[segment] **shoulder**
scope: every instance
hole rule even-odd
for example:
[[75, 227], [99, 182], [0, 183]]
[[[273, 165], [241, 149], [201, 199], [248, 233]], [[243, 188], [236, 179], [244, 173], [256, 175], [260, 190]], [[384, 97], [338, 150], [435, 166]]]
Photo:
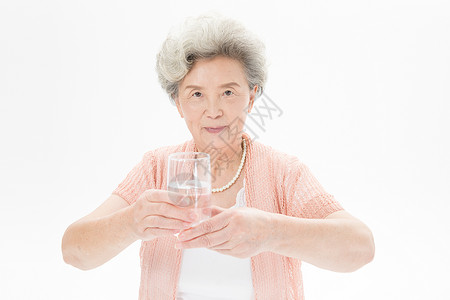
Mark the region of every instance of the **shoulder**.
[[310, 177], [311, 172], [305, 163], [301, 159], [295, 155], [282, 151], [271, 146], [254, 141], [252, 144], [253, 156], [250, 163], [250, 169], [254, 170], [256, 174], [271, 174], [270, 177], [275, 185], [282, 185], [287, 187], [294, 186], [300, 180]]
[[296, 156], [285, 152], [268, 145], [261, 143], [257, 141], [252, 141], [252, 148], [253, 152], [252, 154], [254, 157], [255, 161], [263, 161], [271, 165], [271, 167], [279, 171], [283, 170], [287, 170], [298, 167], [303, 165], [300, 159]]

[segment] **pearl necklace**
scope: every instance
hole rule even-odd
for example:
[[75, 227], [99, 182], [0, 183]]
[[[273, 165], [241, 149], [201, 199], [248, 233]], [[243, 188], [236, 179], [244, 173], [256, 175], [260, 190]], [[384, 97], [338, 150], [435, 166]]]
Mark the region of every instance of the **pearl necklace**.
[[213, 194], [214, 193], [221, 192], [227, 189], [233, 185], [236, 181], [240, 175], [241, 172], [245, 161], [246, 155], [246, 142], [244, 137], [243, 139], [243, 151], [240, 164], [237, 172], [233, 178], [229, 183], [224, 186], [220, 188], [214, 188], [211, 190]]
[[212, 188], [212, 193], [216, 193], [221, 192], [231, 187], [236, 181], [240, 175], [241, 172], [245, 161], [246, 155], [246, 142], [244, 137], [243, 140], [243, 151], [240, 164], [237, 172], [231, 181], [227, 183], [227, 184], [220, 188]]

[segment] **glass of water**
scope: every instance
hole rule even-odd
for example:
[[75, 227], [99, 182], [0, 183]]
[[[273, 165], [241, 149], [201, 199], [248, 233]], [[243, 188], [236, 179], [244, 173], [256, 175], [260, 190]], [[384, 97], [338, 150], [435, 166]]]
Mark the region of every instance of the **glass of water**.
[[168, 191], [175, 192], [187, 196], [180, 200], [173, 199], [174, 204], [182, 207], [191, 208], [195, 211], [198, 217], [196, 221], [193, 222], [192, 227], [211, 217], [211, 183], [210, 160], [209, 154], [200, 152], [179, 152], [170, 154], [168, 160], [168, 168], [167, 177]]

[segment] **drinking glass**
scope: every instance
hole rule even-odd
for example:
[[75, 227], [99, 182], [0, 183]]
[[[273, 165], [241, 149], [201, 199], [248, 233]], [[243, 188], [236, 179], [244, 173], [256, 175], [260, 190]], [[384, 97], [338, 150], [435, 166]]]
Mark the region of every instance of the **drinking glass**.
[[211, 183], [210, 160], [209, 154], [200, 152], [179, 152], [170, 154], [168, 160], [168, 166], [167, 179], [168, 191], [175, 192], [187, 196], [180, 200], [173, 199], [174, 204], [179, 206], [193, 209], [198, 216], [197, 220], [193, 222], [192, 227], [211, 217]]

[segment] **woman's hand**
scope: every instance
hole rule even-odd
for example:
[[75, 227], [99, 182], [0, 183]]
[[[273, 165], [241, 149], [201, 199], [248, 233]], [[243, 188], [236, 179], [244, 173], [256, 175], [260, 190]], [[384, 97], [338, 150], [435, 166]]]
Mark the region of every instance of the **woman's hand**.
[[146, 241], [159, 237], [172, 235], [190, 227], [192, 222], [196, 220], [197, 216], [192, 209], [175, 205], [175, 203], [184, 205], [181, 206], [188, 206], [189, 198], [177, 193], [164, 190], [151, 189], [145, 191], [134, 204], [130, 207], [132, 216], [131, 227], [137, 238]]
[[269, 250], [270, 239], [272, 235], [271, 214], [257, 209], [244, 207], [235, 209], [225, 209], [218, 207], [213, 207], [213, 217], [190, 229], [183, 231], [178, 237], [179, 242], [175, 246], [180, 249], [205, 247], [216, 251], [220, 253], [240, 258], [247, 258]]

